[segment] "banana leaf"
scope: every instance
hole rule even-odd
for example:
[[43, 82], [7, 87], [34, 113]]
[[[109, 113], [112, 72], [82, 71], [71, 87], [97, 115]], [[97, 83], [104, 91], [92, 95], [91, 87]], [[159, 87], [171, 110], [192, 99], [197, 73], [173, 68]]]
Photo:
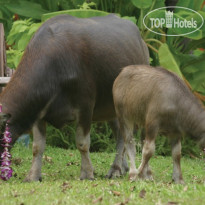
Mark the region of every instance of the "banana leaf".
[[90, 9], [88, 10], [74, 9], [76, 10], [71, 10], [61, 11], [49, 13], [42, 15], [42, 21], [44, 21], [52, 17], [63, 14], [67, 14], [80, 18], [87, 18], [95, 16], [105, 16], [109, 14], [109, 13], [103, 11], [95, 10]]
[[9, 3], [5, 4], [5, 7], [10, 11], [21, 16], [27, 17], [35, 19], [40, 20], [42, 15], [49, 12], [41, 7], [41, 5], [36, 3], [22, 0], [21, 1], [17, 1], [14, 3]]
[[130, 1], [134, 4], [133, 5], [140, 9], [143, 9], [151, 7], [152, 4], [152, 0], [132, 0]]
[[168, 45], [165, 43], [161, 45], [158, 51], [159, 61], [160, 61], [160, 65], [166, 69], [175, 73], [181, 78], [183, 78], [183, 76], [179, 67], [174, 57], [169, 49]]

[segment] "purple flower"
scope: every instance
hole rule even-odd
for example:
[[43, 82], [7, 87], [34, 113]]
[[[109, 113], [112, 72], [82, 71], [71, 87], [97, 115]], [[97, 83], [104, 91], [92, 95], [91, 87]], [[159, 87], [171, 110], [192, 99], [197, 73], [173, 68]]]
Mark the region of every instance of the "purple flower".
[[[1, 168], [0, 166], [1, 172], [1, 176], [0, 174], [1, 179], [7, 181], [12, 175], [13, 170], [12, 169], [10, 166], [11, 164], [11, 155], [8, 150], [9, 145], [10, 147], [9, 142], [10, 144], [12, 140], [11, 136], [11, 132], [10, 134], [8, 124], [6, 124], [6, 128], [4, 133], [3, 138], [2, 140], [4, 144], [1, 145], [4, 147], [4, 150], [2, 154], [1, 155]], [[2, 106], [0, 103], [0, 112], [2, 112]]]
[[5, 143], [11, 143], [12, 139], [9, 137], [4, 136], [3, 141]]
[[[5, 150], [2, 154], [1, 156], [2, 160], [6, 158], [11, 158], [11, 154], [7, 151], [9, 150]], [[5, 149], [7, 149], [6, 147]]]
[[13, 170], [9, 167], [1, 167], [1, 178], [2, 180], [7, 181], [12, 175]]

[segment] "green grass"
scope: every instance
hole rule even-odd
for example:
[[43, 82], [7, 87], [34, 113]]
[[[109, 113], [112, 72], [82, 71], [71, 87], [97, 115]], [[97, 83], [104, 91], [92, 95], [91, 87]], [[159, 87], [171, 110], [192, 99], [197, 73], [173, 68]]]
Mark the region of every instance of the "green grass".
[[[0, 204], [5, 205], [9, 204], [26, 205], [35, 205], [76, 204], [82, 205], [85, 204], [114, 204], [118, 205], [129, 204], [145, 205], [154, 204], [201, 204], [205, 204], [205, 163], [203, 159], [196, 159], [182, 158], [182, 167], [184, 179], [186, 183], [185, 185], [176, 185], [171, 183], [172, 165], [171, 157], [156, 156], [152, 158], [150, 164], [154, 174], [154, 181], [137, 181], [132, 183], [128, 181], [128, 175], [119, 179], [110, 180], [104, 178], [114, 158], [114, 153], [91, 153], [91, 157], [96, 173], [96, 180], [92, 181], [87, 180], [79, 181], [80, 167], [80, 154], [74, 150], [68, 150], [57, 148], [47, 147], [44, 158], [42, 171], [43, 175], [43, 182], [24, 183], [22, 182], [26, 174], [30, 167], [32, 156], [32, 150], [16, 144], [12, 151], [13, 157], [13, 162], [14, 176], [8, 182], [0, 181]], [[139, 166], [141, 156], [138, 154], [136, 161]]]

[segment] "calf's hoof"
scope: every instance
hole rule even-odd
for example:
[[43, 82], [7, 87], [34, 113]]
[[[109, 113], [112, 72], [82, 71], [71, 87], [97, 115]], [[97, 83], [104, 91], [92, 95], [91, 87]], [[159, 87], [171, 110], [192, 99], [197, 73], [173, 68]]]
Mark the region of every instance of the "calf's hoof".
[[137, 174], [139, 176], [137, 177], [143, 180], [152, 181], [153, 181], [153, 176], [151, 171], [150, 170], [146, 172], [141, 172]]
[[185, 183], [183, 179], [172, 179], [172, 181], [176, 184], [180, 184], [184, 185]]
[[129, 174], [129, 181], [132, 181], [130, 182], [135, 181], [137, 180], [137, 175], [138, 177], [137, 172], [132, 172], [130, 173]]

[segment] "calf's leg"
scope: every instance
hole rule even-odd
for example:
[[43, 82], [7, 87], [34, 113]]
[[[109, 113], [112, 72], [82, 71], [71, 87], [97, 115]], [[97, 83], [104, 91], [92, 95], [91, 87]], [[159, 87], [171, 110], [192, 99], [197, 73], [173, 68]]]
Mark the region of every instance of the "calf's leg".
[[116, 119], [117, 120], [110, 121], [109, 124], [112, 130], [113, 134], [116, 139], [116, 154], [115, 159], [107, 175], [108, 178], [113, 178], [118, 177], [122, 175], [126, 174], [126, 173], [129, 169], [126, 159], [126, 154], [125, 150], [123, 137], [120, 131], [119, 121]]
[[153, 154], [154, 154], [155, 150], [155, 139], [158, 131], [158, 127], [157, 124], [147, 124], [146, 129], [146, 135], [144, 144], [142, 152], [142, 161], [138, 169], [138, 177], [144, 179], [152, 180], [152, 173], [148, 163]]
[[46, 139], [46, 124], [44, 121], [40, 120], [36, 122], [33, 127], [33, 156], [32, 165], [30, 170], [24, 181], [28, 182], [42, 180], [41, 175], [42, 159], [43, 153], [45, 149]]
[[173, 173], [172, 178], [174, 182], [180, 184], [184, 184], [183, 178], [182, 175], [180, 163], [181, 155], [181, 142], [180, 138], [176, 138], [171, 140], [172, 151], [173, 165]]
[[125, 148], [126, 151], [130, 161], [129, 178], [131, 180], [135, 180], [137, 176], [137, 171], [135, 162], [136, 154], [136, 146], [135, 141], [133, 136], [133, 132], [134, 126], [132, 122], [127, 122], [121, 121], [120, 124], [122, 134], [124, 138]]

